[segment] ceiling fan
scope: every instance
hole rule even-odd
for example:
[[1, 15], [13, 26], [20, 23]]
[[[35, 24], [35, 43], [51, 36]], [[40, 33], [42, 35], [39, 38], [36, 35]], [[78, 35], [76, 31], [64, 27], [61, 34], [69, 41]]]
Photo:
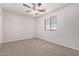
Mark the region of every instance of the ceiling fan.
[[41, 6], [43, 5], [40, 3], [32, 3], [31, 5], [33, 6], [31, 6], [24, 4], [22, 5], [29, 8], [31, 10], [25, 11], [28, 12], [34, 12], [35, 15], [38, 15], [38, 12], [45, 12], [45, 9], [40, 9], [40, 5]]

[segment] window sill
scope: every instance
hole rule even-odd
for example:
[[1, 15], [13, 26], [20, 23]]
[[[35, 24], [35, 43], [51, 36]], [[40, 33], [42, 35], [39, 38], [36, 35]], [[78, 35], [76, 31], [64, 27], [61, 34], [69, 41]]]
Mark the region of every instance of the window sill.
[[47, 31], [57, 31], [57, 29], [47, 29], [49, 30], [44, 30]]

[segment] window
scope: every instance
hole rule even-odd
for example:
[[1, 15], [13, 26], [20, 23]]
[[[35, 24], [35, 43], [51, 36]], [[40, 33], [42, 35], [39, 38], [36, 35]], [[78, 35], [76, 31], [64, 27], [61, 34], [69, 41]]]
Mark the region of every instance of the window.
[[45, 30], [54, 31], [57, 29], [57, 17], [56, 16], [52, 16], [45, 19]]

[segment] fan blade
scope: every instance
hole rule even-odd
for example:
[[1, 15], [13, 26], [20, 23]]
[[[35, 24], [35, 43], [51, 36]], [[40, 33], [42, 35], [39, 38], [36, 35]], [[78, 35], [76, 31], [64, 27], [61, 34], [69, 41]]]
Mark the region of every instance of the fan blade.
[[38, 3], [38, 6], [41, 6], [41, 3]]
[[45, 9], [41, 10], [39, 10], [37, 11], [44, 12], [45, 12]]
[[31, 12], [31, 10], [27, 11], [25, 12]]
[[31, 7], [25, 4], [22, 5], [27, 7], [30, 8], [31, 8]]

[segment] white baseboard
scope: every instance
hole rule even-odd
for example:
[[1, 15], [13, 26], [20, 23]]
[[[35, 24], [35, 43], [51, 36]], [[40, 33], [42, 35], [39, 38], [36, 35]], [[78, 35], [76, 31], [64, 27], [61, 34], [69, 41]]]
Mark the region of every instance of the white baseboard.
[[[69, 46], [66, 45], [58, 42], [54, 42], [43, 38], [41, 37], [30, 37], [32, 38], [27, 38], [26, 39], [30, 39], [37, 38], [47, 41], [51, 43], [53, 43], [66, 47], [76, 50], [78, 50], [79, 52], [79, 49], [77, 48], [76, 48]], [[16, 41], [23, 40], [26, 38], [23, 39], [18, 39], [14, 40], [4, 41], [2, 43], [11, 42]], [[1, 48], [1, 43], [0, 45]]]
[[58, 45], [66, 47], [71, 49], [78, 50], [79, 52], [79, 48], [77, 48], [69, 46], [66, 45], [58, 42], [54, 42], [43, 38], [41, 37], [37, 37], [40, 39], [47, 41], [51, 43], [58, 44]]
[[[22, 39], [18, 39], [14, 40], [4, 41], [2, 43], [14, 42], [14, 41], [25, 40], [25, 38]], [[26, 38], [27, 39], [31, 39], [35, 37], [30, 37], [32, 38]]]
[[15, 38], [6, 38], [8, 39], [5, 38], [2, 43], [11, 42], [20, 40], [33, 38], [36, 36], [32, 33], [27, 34], [29, 35], [25, 35], [21, 37]]

